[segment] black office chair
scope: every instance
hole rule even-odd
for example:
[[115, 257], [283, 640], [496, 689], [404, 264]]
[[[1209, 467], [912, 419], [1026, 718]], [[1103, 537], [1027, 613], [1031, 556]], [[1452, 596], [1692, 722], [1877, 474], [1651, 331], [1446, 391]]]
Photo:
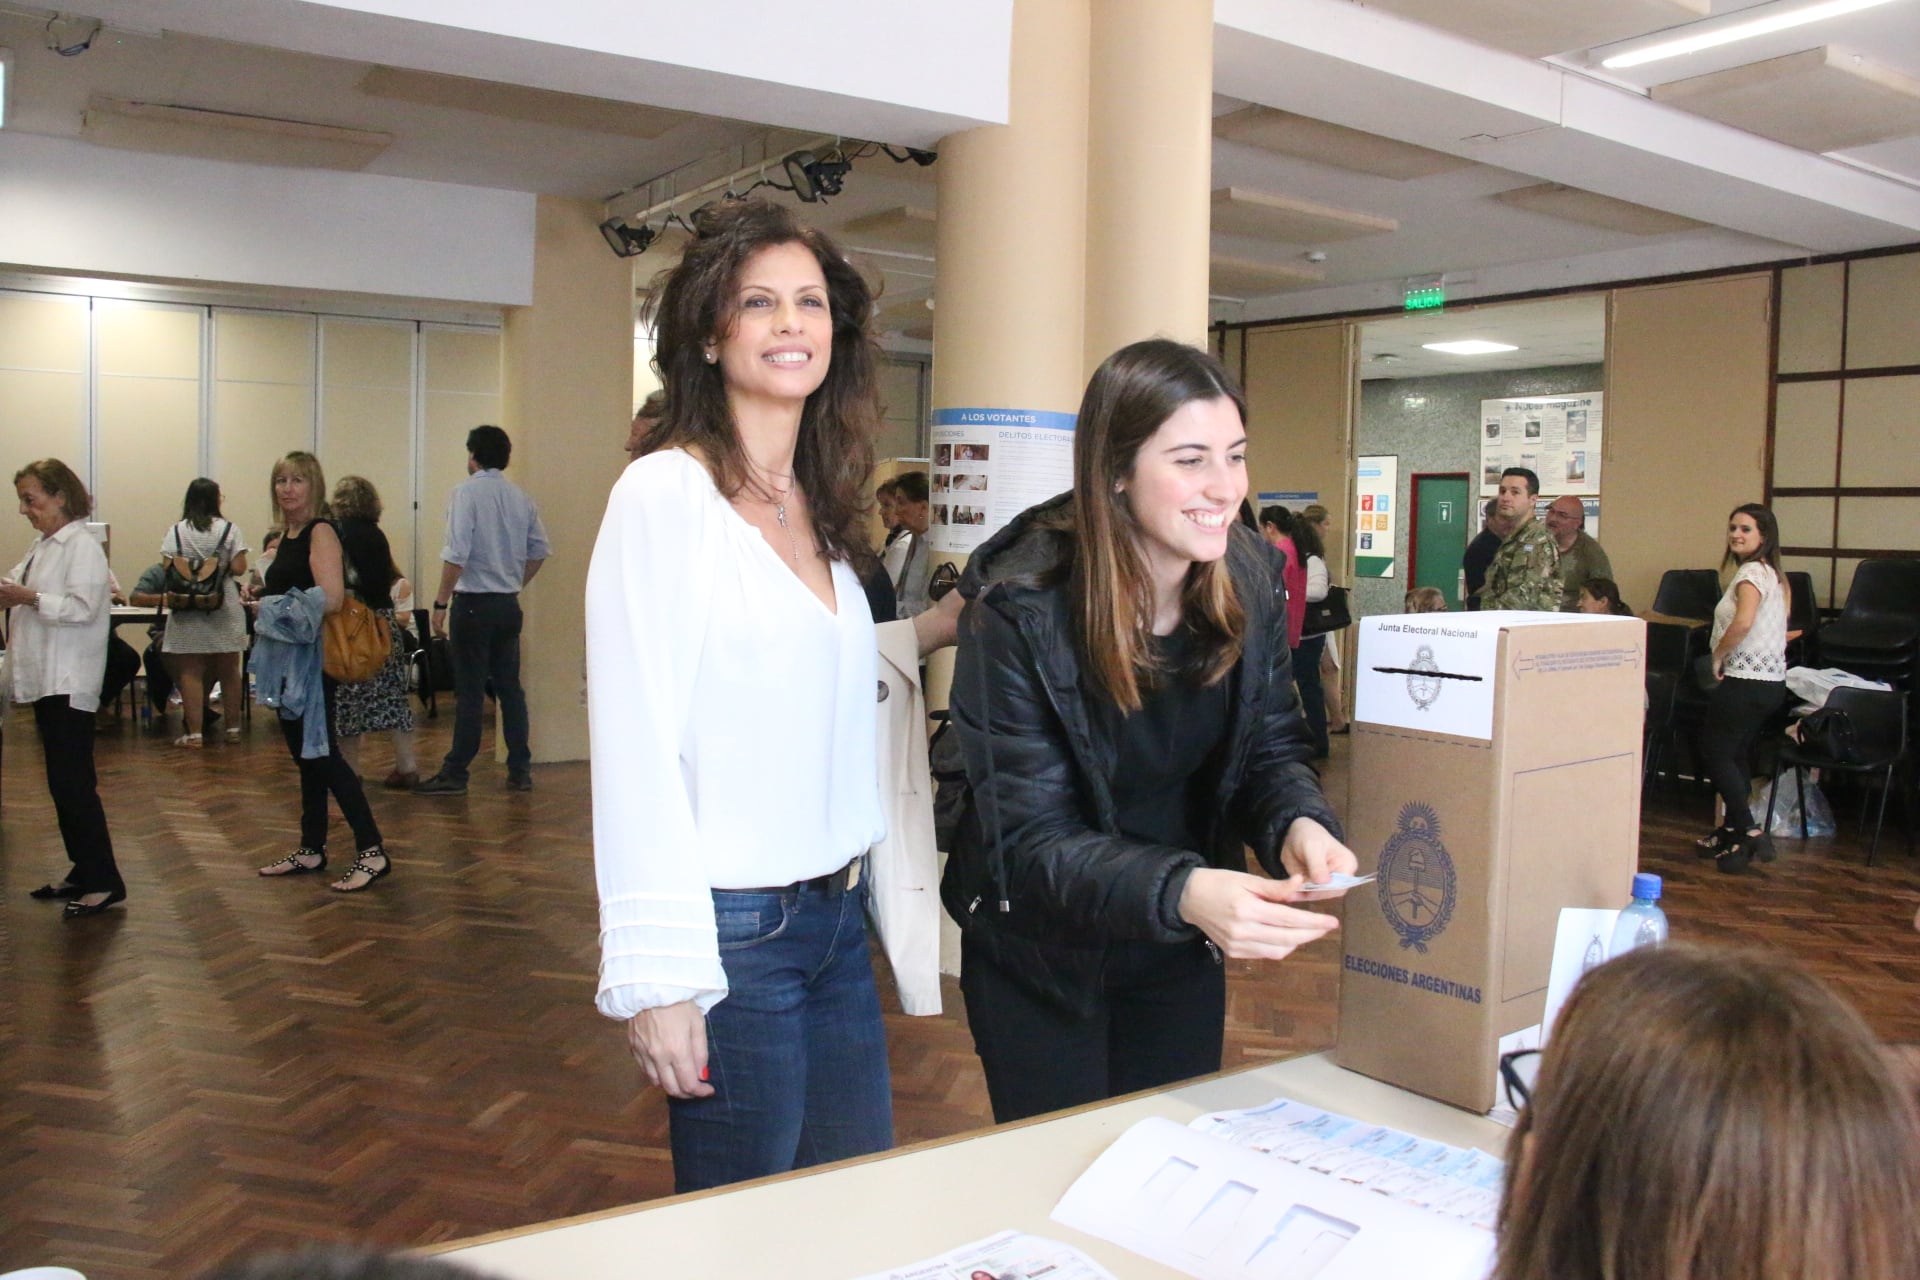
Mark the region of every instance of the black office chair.
[[1653, 612], [1675, 617], [1710, 620], [1722, 593], [1717, 569], [1677, 569], [1664, 572], [1652, 606]]
[[1678, 737], [1679, 725], [1680, 692], [1691, 680], [1688, 668], [1693, 628], [1673, 623], [1648, 623], [1645, 682], [1647, 703], [1643, 742], [1643, 785], [1657, 774], [1659, 764]]
[[1822, 665], [1837, 667], [1903, 689], [1913, 688], [1916, 665], [1920, 660], [1920, 559], [1869, 559], [1858, 564], [1841, 617], [1821, 630], [1820, 653]]
[[1788, 629], [1800, 633], [1797, 638], [1789, 641], [1787, 652], [1788, 666], [1817, 666], [1819, 657], [1820, 617], [1811, 574], [1803, 571], [1788, 571], [1785, 575], [1790, 594]]
[[[1793, 765], [1799, 795], [1806, 795], [1806, 769], [1881, 775], [1882, 792], [1867, 864], [1872, 867], [1884, 822], [1887, 796], [1895, 784], [1895, 771], [1907, 763], [1907, 695], [1897, 690], [1872, 690], [1841, 686], [1830, 691], [1823, 708], [1845, 713], [1852, 725], [1856, 749], [1852, 759], [1841, 760], [1799, 742], [1789, 742], [1778, 750], [1778, 765]], [[1911, 819], [1905, 787], [1901, 789], [1909, 855], [1913, 848]], [[1765, 829], [1771, 832], [1776, 786], [1771, 788]], [[1801, 839], [1807, 839], [1806, 804], [1801, 805]], [[1866, 802], [1863, 796], [1862, 821]]]
[[437, 718], [437, 691], [440, 686], [434, 667], [430, 610], [416, 607], [413, 611], [414, 628], [412, 632], [414, 647], [407, 657], [414, 674], [415, 690], [429, 718]]

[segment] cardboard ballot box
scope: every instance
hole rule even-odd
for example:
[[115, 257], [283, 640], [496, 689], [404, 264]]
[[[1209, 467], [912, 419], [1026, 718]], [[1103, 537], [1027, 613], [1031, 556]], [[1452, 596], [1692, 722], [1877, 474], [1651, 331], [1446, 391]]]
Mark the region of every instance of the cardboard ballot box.
[[1347, 894], [1337, 1060], [1341, 1066], [1483, 1114], [1495, 1103], [1498, 1039], [1541, 1021], [1559, 910], [1623, 905], [1637, 866], [1644, 688], [1645, 624], [1638, 619], [1568, 614], [1485, 612], [1368, 617], [1359, 623], [1347, 834], [1363, 873], [1378, 873], [1376, 882]]

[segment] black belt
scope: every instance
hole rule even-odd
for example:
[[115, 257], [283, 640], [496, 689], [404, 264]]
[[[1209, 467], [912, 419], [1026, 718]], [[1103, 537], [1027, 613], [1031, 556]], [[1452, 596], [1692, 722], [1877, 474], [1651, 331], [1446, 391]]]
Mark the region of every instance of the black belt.
[[864, 855], [854, 859], [843, 867], [831, 872], [787, 885], [732, 888], [717, 890], [723, 892], [765, 894], [816, 891], [832, 896], [847, 892], [859, 884], [863, 876]]

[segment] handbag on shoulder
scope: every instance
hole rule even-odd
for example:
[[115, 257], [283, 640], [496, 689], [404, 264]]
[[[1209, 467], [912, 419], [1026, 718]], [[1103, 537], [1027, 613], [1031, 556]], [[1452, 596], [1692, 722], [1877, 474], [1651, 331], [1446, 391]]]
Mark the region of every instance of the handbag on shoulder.
[[1342, 586], [1330, 586], [1326, 598], [1317, 602], [1309, 601], [1306, 606], [1302, 631], [1303, 638], [1330, 633], [1347, 627], [1352, 624], [1349, 608], [1349, 589]]
[[323, 670], [326, 675], [341, 683], [357, 683], [370, 679], [378, 673], [390, 655], [392, 643], [391, 629], [386, 619], [373, 611], [354, 594], [360, 583], [350, 562], [343, 564], [346, 592], [341, 609], [326, 616], [323, 625]]

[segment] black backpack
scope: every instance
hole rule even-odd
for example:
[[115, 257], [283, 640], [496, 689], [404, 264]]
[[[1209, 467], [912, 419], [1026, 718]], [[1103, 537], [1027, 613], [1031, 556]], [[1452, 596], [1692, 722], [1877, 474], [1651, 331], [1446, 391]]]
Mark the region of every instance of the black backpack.
[[[162, 558], [165, 569], [164, 590], [167, 607], [176, 612], [214, 611], [225, 602], [225, 588], [228, 577], [224, 552], [233, 527], [229, 520], [212, 554], [204, 557], [178, 554]], [[182, 545], [176, 533], [176, 549]]]

